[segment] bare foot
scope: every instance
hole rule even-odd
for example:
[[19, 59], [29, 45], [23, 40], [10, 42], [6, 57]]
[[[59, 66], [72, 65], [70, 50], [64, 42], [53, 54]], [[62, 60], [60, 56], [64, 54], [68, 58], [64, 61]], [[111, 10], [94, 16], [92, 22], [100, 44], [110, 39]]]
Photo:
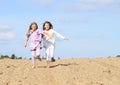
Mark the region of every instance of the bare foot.
[[47, 68], [50, 68], [50, 66], [47, 66]]
[[35, 64], [34, 66], [33, 64], [32, 68], [36, 68]]

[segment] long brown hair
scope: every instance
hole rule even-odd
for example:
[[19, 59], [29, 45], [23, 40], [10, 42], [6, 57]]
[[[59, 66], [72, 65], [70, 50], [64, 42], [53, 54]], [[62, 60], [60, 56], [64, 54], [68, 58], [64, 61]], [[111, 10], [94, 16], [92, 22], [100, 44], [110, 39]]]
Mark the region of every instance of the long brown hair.
[[29, 27], [28, 32], [29, 33], [32, 28], [32, 25], [35, 24], [36, 26], [36, 31], [38, 28], [38, 26], [36, 22], [32, 22]]
[[43, 30], [45, 30], [45, 25], [46, 23], [50, 25], [49, 31], [51, 29], [53, 29], [53, 25], [50, 23], [52, 22], [46, 21], [43, 23]]

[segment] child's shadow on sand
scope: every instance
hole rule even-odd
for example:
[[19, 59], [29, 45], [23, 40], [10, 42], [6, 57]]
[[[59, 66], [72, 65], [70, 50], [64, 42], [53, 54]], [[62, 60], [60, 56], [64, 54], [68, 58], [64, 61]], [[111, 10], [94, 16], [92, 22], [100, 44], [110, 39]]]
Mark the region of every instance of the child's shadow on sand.
[[[70, 63], [68, 64], [59, 64], [50, 66], [50, 68], [54, 68], [60, 66], [66, 66], [75, 65], [79, 65], [75, 63]], [[47, 68], [47, 66], [38, 66], [38, 68]]]

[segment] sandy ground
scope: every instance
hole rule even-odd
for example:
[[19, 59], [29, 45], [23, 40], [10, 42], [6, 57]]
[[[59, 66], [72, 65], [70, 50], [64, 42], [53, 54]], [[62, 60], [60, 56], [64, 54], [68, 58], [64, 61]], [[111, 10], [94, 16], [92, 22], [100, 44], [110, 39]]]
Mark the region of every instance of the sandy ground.
[[44, 60], [41, 62], [40, 63], [37, 59], [37, 67], [34, 69], [33, 70], [31, 60], [18, 60], [4, 59], [0, 59], [0, 85], [120, 85], [120, 58], [96, 58], [92, 59], [86, 58], [75, 58], [71, 59], [68, 59], [58, 60], [54, 63], [52, 63], [52, 68], [46, 68], [46, 61]]

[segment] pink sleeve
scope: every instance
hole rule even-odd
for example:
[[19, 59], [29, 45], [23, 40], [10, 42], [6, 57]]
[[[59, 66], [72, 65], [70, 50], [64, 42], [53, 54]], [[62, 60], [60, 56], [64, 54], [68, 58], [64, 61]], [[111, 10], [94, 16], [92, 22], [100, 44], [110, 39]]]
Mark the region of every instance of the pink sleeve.
[[39, 34], [43, 34], [43, 31], [42, 30], [38, 30], [37, 33]]

